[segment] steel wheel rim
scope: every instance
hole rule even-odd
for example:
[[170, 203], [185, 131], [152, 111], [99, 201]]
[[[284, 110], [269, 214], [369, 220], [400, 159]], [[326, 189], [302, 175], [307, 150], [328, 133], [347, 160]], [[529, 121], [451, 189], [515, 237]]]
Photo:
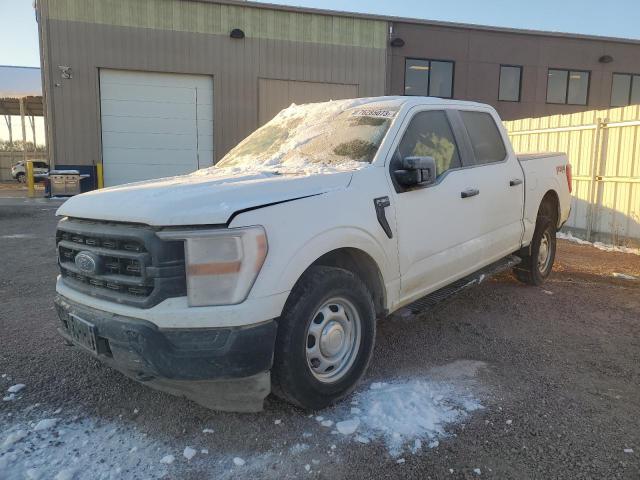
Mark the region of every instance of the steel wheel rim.
[[548, 230], [544, 232], [544, 233], [541, 239], [540, 244], [538, 255], [538, 268], [541, 273], [544, 273], [548, 268], [551, 257], [551, 236]]
[[338, 381], [346, 375], [355, 362], [361, 341], [361, 321], [358, 312], [353, 303], [343, 297], [335, 297], [326, 301], [315, 312], [307, 329], [305, 339], [306, 343], [305, 348], [307, 363], [310, 371], [315, 378], [324, 383], [333, 383]]

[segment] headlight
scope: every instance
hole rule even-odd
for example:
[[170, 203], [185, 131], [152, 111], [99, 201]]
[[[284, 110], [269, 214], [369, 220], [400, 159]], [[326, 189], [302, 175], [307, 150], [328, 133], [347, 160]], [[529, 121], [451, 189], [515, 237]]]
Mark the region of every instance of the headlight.
[[260, 226], [243, 228], [183, 231], [171, 231], [159, 232], [158, 236], [164, 240], [184, 240], [185, 248], [185, 264], [189, 306], [203, 306], [236, 304], [245, 300], [262, 266], [267, 253], [267, 240], [265, 230]]

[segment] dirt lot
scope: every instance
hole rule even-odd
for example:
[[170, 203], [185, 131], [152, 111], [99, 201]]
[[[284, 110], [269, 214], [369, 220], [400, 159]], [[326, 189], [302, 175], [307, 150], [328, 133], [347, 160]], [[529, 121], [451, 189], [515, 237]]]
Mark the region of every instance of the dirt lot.
[[[364, 410], [368, 396], [383, 382], [392, 385], [419, 381], [439, 382], [475, 399], [483, 408], [468, 408], [427, 442], [418, 443], [419, 437], [404, 437], [412, 444], [394, 452], [389, 438], [370, 432], [367, 438], [354, 439], [277, 400], [269, 399], [264, 413], [255, 415], [225, 414], [208, 411], [188, 401], [152, 391], [129, 380], [73, 348], [65, 347], [56, 335], [57, 319], [52, 305], [56, 272], [54, 203], [44, 201], [0, 200], [0, 376], [0, 388], [22, 383], [27, 387], [0, 403], [0, 478], [135, 478], [299, 478], [625, 478], [640, 479], [640, 281], [612, 277], [613, 272], [640, 277], [640, 255], [603, 252], [592, 247], [560, 242], [554, 275], [543, 288], [525, 287], [506, 274], [485, 282], [432, 313], [417, 315], [395, 314], [379, 324], [376, 349], [370, 370], [357, 394], [335, 408], [315, 413], [333, 422], [346, 418], [353, 402]], [[397, 404], [409, 414], [423, 411], [419, 396], [410, 406]]]

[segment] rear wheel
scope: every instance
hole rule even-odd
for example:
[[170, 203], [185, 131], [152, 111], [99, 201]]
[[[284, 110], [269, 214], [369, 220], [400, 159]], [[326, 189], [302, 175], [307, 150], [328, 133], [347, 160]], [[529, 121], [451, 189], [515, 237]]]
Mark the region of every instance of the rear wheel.
[[372, 353], [375, 337], [375, 310], [371, 295], [362, 281], [351, 272], [340, 268], [321, 266], [313, 266], [307, 271], [294, 288], [278, 322], [278, 331], [272, 376], [273, 392], [283, 399], [303, 408], [315, 410], [324, 408], [352, 391], [366, 370]]
[[534, 234], [530, 247], [530, 253], [522, 257], [522, 262], [514, 268], [514, 273], [517, 279], [525, 283], [532, 285], [541, 285], [551, 273], [555, 258], [556, 248], [556, 231], [555, 224], [548, 215], [541, 213], [538, 217]]
[[26, 181], [26, 177], [24, 173], [18, 173], [16, 177], [16, 180], [20, 183], [25, 183]]

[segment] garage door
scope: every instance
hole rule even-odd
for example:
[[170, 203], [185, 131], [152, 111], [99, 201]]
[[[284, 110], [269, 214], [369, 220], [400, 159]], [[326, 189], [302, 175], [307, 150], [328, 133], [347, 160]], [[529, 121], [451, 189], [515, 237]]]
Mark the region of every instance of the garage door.
[[358, 97], [358, 85], [312, 82], [290, 81], [285, 80], [259, 79], [259, 122], [261, 126], [270, 120], [280, 111], [293, 103], [300, 104]]
[[112, 186], [137, 181], [188, 173], [213, 164], [213, 80], [211, 76], [124, 71], [102, 69], [100, 73], [101, 116], [104, 178], [105, 186]]

